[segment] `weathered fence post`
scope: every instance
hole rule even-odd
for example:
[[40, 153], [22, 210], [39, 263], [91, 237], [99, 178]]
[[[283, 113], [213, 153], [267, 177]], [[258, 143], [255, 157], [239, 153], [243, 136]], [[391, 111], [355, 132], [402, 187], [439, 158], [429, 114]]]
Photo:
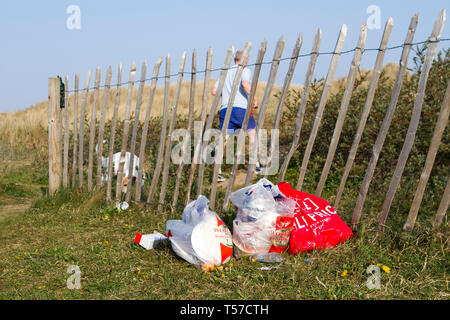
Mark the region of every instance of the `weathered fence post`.
[[79, 77], [78, 73], [76, 73], [75, 78], [75, 83], [74, 104], [74, 108], [73, 129], [73, 154], [72, 175], [72, 188], [74, 188], [76, 183], [77, 165], [78, 149], [77, 144], [78, 146], [78, 99], [79, 81]]
[[[122, 139], [121, 151], [119, 167], [117, 175], [116, 190], [116, 204], [120, 203], [122, 196], [122, 192], [124, 171], [124, 167], [126, 160], [126, 151], [128, 143], [128, 138], [129, 132], [131, 111], [131, 107], [133, 95], [133, 89], [135, 80], [136, 70], [136, 65], [133, 61], [131, 68], [128, 84], [127, 95], [125, 116], [123, 128]], [[131, 154], [130, 158], [133, 156]]]
[[209, 90], [210, 71], [212, 62], [212, 50], [210, 47], [207, 52], [206, 65], [204, 81], [203, 93], [202, 102], [202, 107], [200, 117], [200, 124], [201, 122], [200, 131], [200, 137], [197, 142], [194, 149], [194, 157], [190, 168], [188, 181], [185, 202], [186, 206], [190, 201], [190, 197], [192, 186], [194, 180], [194, 176], [197, 166], [201, 160], [200, 151], [202, 144], [202, 140], [203, 134], [206, 118], [206, 109], [208, 100]]
[[279, 65], [281, 60], [280, 60], [284, 49], [285, 41], [283, 36], [278, 40], [277, 44], [272, 61], [271, 67], [264, 95], [261, 104], [256, 125], [255, 143], [253, 145], [249, 153], [249, 161], [245, 183], [245, 187], [249, 185], [253, 177], [254, 172], [256, 165], [258, 150], [259, 138], [258, 140], [259, 133], [264, 124], [265, 113], [269, 99], [270, 99], [273, 87], [278, 70]]
[[344, 171], [334, 203], [334, 207], [337, 208], [345, 186], [347, 180], [353, 165], [356, 155], [364, 130], [373, 102], [378, 83], [383, 67], [383, 62], [386, 48], [393, 26], [394, 21], [391, 16], [386, 23], [379, 49], [368, 92], [360, 120], [346, 163]]
[[65, 84], [64, 82], [65, 88], [65, 94], [64, 99], [65, 103], [64, 108], [64, 150], [63, 155], [64, 157], [63, 162], [64, 160], [63, 167], [63, 187], [66, 188], [68, 187], [68, 162], [69, 140], [69, 117], [68, 113], [69, 111], [69, 99], [68, 90], [69, 86], [68, 79], [68, 75], [66, 75], [65, 78]]
[[145, 151], [149, 126], [149, 122], [154, 98], [155, 94], [156, 86], [158, 80], [158, 76], [163, 59], [160, 57], [156, 63], [154, 67], [151, 85], [144, 124], [141, 139], [140, 150], [139, 154], [140, 164], [138, 171], [138, 176], [136, 181], [135, 200], [137, 202], [139, 202], [141, 198], [141, 187], [144, 164], [146, 160]]
[[84, 167], [84, 133], [85, 117], [86, 105], [88, 97], [89, 91], [89, 86], [92, 74], [92, 73], [89, 69], [84, 87], [84, 91], [82, 99], [80, 119], [79, 142], [79, 149], [78, 153], [79, 157], [78, 163], [79, 169], [79, 188], [82, 188], [83, 184], [84, 176], [83, 165]]
[[[188, 123], [187, 130], [190, 134], [192, 129], [194, 114], [195, 99], [196, 81], [196, 63], [197, 65], [196, 59], [197, 55], [195, 49], [192, 54], [191, 78], [190, 89], [189, 109], [188, 118]], [[173, 195], [172, 206], [172, 212], [174, 211], [176, 206], [177, 206], [182, 172], [184, 165], [184, 160], [182, 160], [178, 167], [176, 177], [176, 182], [174, 191]], [[188, 146], [188, 140], [184, 138], [183, 145], [183, 153], [187, 150], [191, 151], [191, 145]]]
[[178, 108], [178, 104], [181, 88], [182, 81], [184, 73], [187, 52], [183, 52], [181, 60], [180, 69], [179, 69], [177, 82], [171, 117], [167, 138], [165, 151], [164, 158], [164, 165], [162, 177], [162, 181], [160, 193], [160, 199], [158, 205], [158, 213], [162, 210], [166, 195], [166, 191], [168, 179], [169, 169], [171, 158], [172, 134], [174, 130], [176, 122], [176, 116]]
[[328, 99], [332, 81], [334, 80], [334, 76], [343, 46], [346, 37], [347, 31], [347, 26], [344, 24], [341, 29], [338, 38], [328, 72], [323, 88], [322, 93], [316, 113], [313, 125], [308, 142], [304, 155], [301, 166], [296, 189], [301, 190], [312, 150], [319, 128], [322, 118], [325, 107]]
[[[289, 90], [292, 78], [297, 64], [298, 58], [303, 42], [303, 35], [300, 33], [299, 35], [291, 56], [289, 68], [285, 78], [282, 90], [279, 99], [275, 115], [272, 134], [279, 129], [279, 124], [282, 117], [284, 102]], [[274, 154], [272, 149], [273, 143], [272, 135], [271, 140], [271, 146], [269, 158], [266, 165], [264, 172], [264, 178], [268, 178], [267, 177], [269, 173], [269, 169], [272, 165], [275, 156], [277, 159], [277, 163], [279, 160], [279, 154]]]
[[94, 93], [93, 102], [91, 108], [91, 116], [90, 129], [88, 163], [88, 190], [91, 191], [93, 187], [93, 178], [92, 180], [93, 172], [93, 162], [94, 162], [93, 158], [94, 148], [96, 125], [97, 108], [99, 92], [101, 73], [100, 67], [97, 67], [94, 88]]
[[366, 196], [372, 179], [374, 174], [377, 162], [391, 123], [400, 93], [404, 77], [406, 73], [408, 60], [412, 45], [410, 44], [412, 43], [418, 22], [418, 13], [411, 20], [400, 61], [400, 66], [397, 75], [391, 99], [384, 119], [372, 151], [372, 155], [363, 180], [355, 207], [352, 219], [352, 229], [355, 231], [359, 222]]
[[155, 166], [151, 183], [146, 202], [146, 205], [150, 205], [153, 201], [157, 186], [159, 182], [159, 178], [161, 173], [164, 149], [166, 137], [167, 127], [170, 89], [170, 74], [171, 56], [169, 53], [166, 58], [165, 67], [165, 77], [164, 100], [163, 111], [159, 145], [158, 148], [158, 152]]
[[443, 134], [448, 122], [450, 110], [450, 82], [449, 80], [440, 113], [436, 125], [432, 140], [430, 145], [425, 164], [413, 201], [407, 220], [403, 228], [404, 231], [411, 231], [414, 227], [419, 210], [423, 197], [428, 180], [430, 176]]
[[[221, 72], [218, 83], [217, 92], [221, 92], [224, 86], [226, 76], [231, 62], [232, 56], [235, 50], [234, 46], [231, 46], [228, 50]], [[202, 136], [202, 143], [201, 147], [200, 156], [201, 161], [199, 167], [198, 179], [197, 190], [197, 197], [202, 194], [203, 186], [203, 181], [205, 166], [205, 162], [203, 158], [204, 152], [207, 147], [207, 143], [203, 141], [203, 134]], [[213, 101], [208, 117], [207, 122], [205, 126], [205, 133], [212, 128], [212, 126], [216, 112], [217, 107], [221, 98], [221, 94], [215, 94]]]
[[62, 115], [63, 111], [62, 108], [64, 105], [64, 99], [62, 94], [62, 90], [64, 85], [62, 79], [58, 76], [59, 82], [60, 80], [60, 84], [59, 88], [60, 92], [59, 96], [60, 102], [57, 117], [58, 115], [57, 128], [58, 140], [59, 148], [59, 152], [58, 156], [60, 157], [59, 162], [60, 181], [60, 185], [63, 185], [63, 119]]
[[[251, 41], [247, 42], [243, 51], [242, 57], [237, 70], [234, 80], [232, 90], [231, 90], [228, 103], [221, 134], [224, 144], [226, 141], [228, 127], [235, 98], [240, 86], [242, 73], [251, 48]], [[212, 186], [210, 196], [210, 201], [209, 205], [212, 211], [215, 209], [215, 202], [217, 187], [217, 183], [218, 175], [221, 164], [223, 160], [223, 145], [219, 145], [219, 151], [217, 152], [217, 146], [216, 151], [220, 156], [215, 159], [219, 158], [219, 164], [214, 160], [214, 168], [212, 180]], [[220, 92], [216, 93], [220, 95]]]
[[330, 144], [325, 164], [315, 193], [316, 197], [320, 197], [329, 173], [334, 157], [343, 127], [348, 107], [349, 106], [353, 90], [357, 72], [361, 62], [367, 36], [367, 27], [365, 23], [361, 27], [357, 46], [347, 79], [346, 87], [344, 92], [338, 117]]
[[429, 39], [431, 42], [427, 50], [424, 63], [421, 71], [417, 93], [411, 118], [406, 137], [400, 154], [397, 163], [396, 168], [383, 204], [382, 211], [379, 218], [379, 222], [378, 231], [381, 232], [384, 226], [395, 194], [403, 173], [408, 158], [413, 145], [419, 122], [425, 95], [425, 91], [428, 78], [438, 47], [443, 30], [446, 18], [446, 12], [444, 8], [439, 14], [435, 22], [432, 33]]
[[249, 120], [251, 115], [252, 106], [253, 106], [261, 68], [264, 56], [266, 51], [267, 46], [267, 42], [265, 39], [261, 44], [256, 61], [254, 74], [253, 75], [251, 88], [250, 93], [248, 99], [248, 103], [242, 126], [238, 138], [236, 151], [233, 164], [231, 173], [229, 179], [222, 209], [226, 210], [228, 206], [232, 188], [234, 183], [239, 160], [241, 153], [242, 147], [245, 146], [245, 137], [247, 132]]
[[[147, 69], [147, 63], [145, 60], [142, 65], [141, 71], [141, 75], [139, 88], [134, 117], [135, 117], [130, 148], [130, 159], [128, 176], [130, 181], [127, 185], [127, 188], [125, 197], [125, 201], [129, 202], [131, 198], [131, 194], [132, 180], [136, 164], [134, 163], [135, 153], [137, 134], [139, 123], [140, 111], [142, 103], [142, 97], [145, 85], [145, 80]], [[144, 165], [140, 162], [139, 167]]]
[[437, 212], [435, 218], [432, 223], [433, 230], [437, 230], [440, 226], [447, 211], [450, 203], [450, 176], [447, 181], [447, 184]]
[[109, 145], [108, 156], [108, 163], [107, 182], [107, 186], [106, 195], [107, 201], [112, 201], [112, 184], [113, 162], [113, 154], [115, 142], [116, 127], [117, 121], [118, 108], [120, 104], [121, 87], [122, 73], [122, 65], [123, 64], [119, 63], [118, 68], [117, 83], [115, 95], [115, 100], [113, 110], [113, 114], [111, 122], [111, 129]]
[[318, 56], [322, 33], [321, 29], [318, 29], [315, 36], [314, 42], [311, 53], [308, 68], [306, 73], [305, 80], [303, 87], [302, 96], [296, 120], [296, 126], [293, 139], [293, 142], [289, 151], [284, 160], [281, 168], [279, 173], [278, 182], [283, 181], [291, 158], [296, 150], [299, 142], [304, 115], [306, 110], [306, 106], [308, 98], [310, 86], [312, 78], [316, 64]]
[[107, 70], [106, 78], [103, 93], [103, 98], [101, 111], [99, 127], [97, 145], [98, 148], [96, 149], [97, 155], [97, 165], [96, 188], [100, 188], [102, 184], [103, 168], [102, 169], [103, 149], [103, 145], [104, 131], [106, 111], [108, 99], [110, 88], [112, 73], [112, 69], [110, 65]]
[[60, 141], [58, 141], [58, 129], [60, 125], [58, 114], [60, 111], [60, 82], [59, 78], [49, 78], [49, 100], [48, 115], [49, 159], [49, 194], [52, 195], [56, 193], [60, 187], [61, 181], [61, 158]]

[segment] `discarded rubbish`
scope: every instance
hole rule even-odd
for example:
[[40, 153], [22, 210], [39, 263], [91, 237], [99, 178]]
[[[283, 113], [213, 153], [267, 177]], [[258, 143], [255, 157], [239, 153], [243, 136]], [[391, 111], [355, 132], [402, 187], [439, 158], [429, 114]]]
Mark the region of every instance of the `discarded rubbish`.
[[261, 179], [255, 184], [241, 189], [231, 194], [230, 199], [238, 210], [236, 218], [233, 222], [233, 242], [235, 246], [235, 257], [250, 255], [257, 253], [280, 252], [285, 252], [288, 248], [290, 235], [293, 228], [294, 221], [293, 216], [296, 205], [295, 201], [289, 199], [279, 192], [278, 188], [266, 179]]
[[182, 258], [192, 264], [200, 266], [205, 270], [213, 269], [212, 265], [218, 266], [229, 261], [233, 252], [232, 237], [231, 233], [225, 223], [213, 212], [208, 209], [209, 200], [205, 196], [200, 196], [197, 200], [190, 202], [183, 211], [182, 220], [168, 220], [166, 224], [166, 233], [172, 245], [174, 252]]
[[280, 265], [272, 266], [265, 266], [260, 268], [260, 270], [267, 271], [274, 269], [278, 269], [281, 265], [280, 263]]
[[276, 252], [270, 252], [268, 253], [259, 253], [251, 255], [249, 258], [252, 262], [253, 260], [255, 261], [267, 263], [280, 263], [284, 260], [283, 259], [280, 253]]
[[140, 233], [136, 233], [136, 235], [134, 241], [141, 246], [147, 250], [155, 249], [158, 245], [167, 243], [168, 239], [167, 237], [156, 231], [155, 230], [153, 234], [149, 234], [141, 235]]
[[115, 208], [117, 212], [119, 212], [127, 210], [129, 208], [129, 204], [126, 202], [122, 202], [118, 204], [117, 204]]
[[286, 182], [281, 182], [277, 185], [280, 192], [289, 198], [296, 201], [297, 205], [295, 211], [294, 222], [294, 228], [291, 234], [289, 246], [289, 254], [296, 254], [315, 249], [323, 249], [332, 247], [344, 242], [353, 236], [352, 231], [338, 215], [333, 207], [325, 200], [303, 192], [295, 190]]

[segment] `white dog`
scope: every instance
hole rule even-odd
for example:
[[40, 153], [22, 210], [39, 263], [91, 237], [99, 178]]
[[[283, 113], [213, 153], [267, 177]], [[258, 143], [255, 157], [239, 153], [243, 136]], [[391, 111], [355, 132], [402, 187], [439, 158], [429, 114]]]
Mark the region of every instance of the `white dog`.
[[[125, 156], [125, 160], [123, 168], [122, 187], [122, 192], [126, 192], [127, 186], [130, 179], [129, 175], [129, 171], [131, 159], [131, 153], [126, 151]], [[109, 157], [102, 157], [102, 175], [101, 179], [102, 183], [107, 182], [107, 176], [109, 165]], [[112, 165], [113, 163], [113, 176], [117, 177], [120, 166], [120, 162], [121, 152], [113, 154]], [[134, 154], [134, 169], [132, 175], [131, 181], [133, 184], [137, 180], [139, 167], [139, 158]], [[142, 174], [142, 180], [141, 185], [143, 188], [146, 177], [145, 171], [143, 169]], [[96, 152], [98, 152], [98, 144], [96, 147]]]

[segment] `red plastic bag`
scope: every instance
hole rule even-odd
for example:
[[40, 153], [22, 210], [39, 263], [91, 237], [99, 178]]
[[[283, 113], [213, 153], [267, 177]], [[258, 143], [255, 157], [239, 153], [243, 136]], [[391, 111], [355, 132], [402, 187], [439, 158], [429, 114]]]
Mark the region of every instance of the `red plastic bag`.
[[337, 214], [334, 208], [325, 200], [317, 197], [294, 189], [286, 182], [281, 182], [277, 185], [281, 193], [287, 197], [296, 201], [297, 205], [294, 217], [294, 228], [291, 233], [289, 251], [290, 254], [296, 254], [315, 249], [323, 249], [332, 247], [344, 242], [353, 236], [351, 229], [346, 224]]

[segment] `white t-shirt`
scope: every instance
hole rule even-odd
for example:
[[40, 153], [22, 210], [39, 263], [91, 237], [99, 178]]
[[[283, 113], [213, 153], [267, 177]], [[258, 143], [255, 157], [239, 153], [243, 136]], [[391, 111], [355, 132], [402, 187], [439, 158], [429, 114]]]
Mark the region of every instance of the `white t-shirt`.
[[[248, 96], [244, 89], [242, 85], [242, 81], [246, 80], [250, 82], [252, 76], [251, 72], [249, 68], [245, 67], [243, 70], [239, 87], [234, 100], [233, 107], [237, 107], [247, 109], [248, 101]], [[229, 100], [234, 80], [238, 70], [238, 65], [235, 65], [234, 67], [228, 70], [224, 85], [222, 92], [222, 99], [220, 111], [221, 110], [227, 107]], [[219, 84], [219, 80], [216, 80], [215, 87], [217, 88]]]

